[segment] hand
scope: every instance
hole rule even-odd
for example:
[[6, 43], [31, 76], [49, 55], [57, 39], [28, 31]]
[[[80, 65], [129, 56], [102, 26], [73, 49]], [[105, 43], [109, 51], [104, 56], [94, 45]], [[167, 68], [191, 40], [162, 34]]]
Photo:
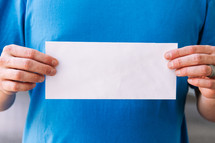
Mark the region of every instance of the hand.
[[181, 77], [188, 76], [188, 83], [190, 84], [198, 87], [202, 95], [208, 98], [212, 98], [215, 99], [215, 78], [208, 78], [212, 71], [211, 67], [207, 65], [215, 65], [215, 48], [214, 46], [202, 45], [195, 45], [193, 46], [187, 46], [179, 49], [168, 51], [165, 55], [165, 59], [170, 60], [168, 63], [168, 67], [171, 69], [175, 69], [175, 72], [177, 76]]
[[47, 75], [52, 76], [56, 74], [56, 71], [55, 66], [57, 66], [58, 62], [55, 58], [52, 57], [42, 53], [36, 50], [28, 48], [15, 45], [11, 45], [4, 47], [4, 48], [0, 58], [0, 91], [5, 94], [7, 95], [11, 95], [19, 91], [27, 91], [33, 89], [36, 85], [36, 83], [43, 82], [45, 78], [44, 75]]

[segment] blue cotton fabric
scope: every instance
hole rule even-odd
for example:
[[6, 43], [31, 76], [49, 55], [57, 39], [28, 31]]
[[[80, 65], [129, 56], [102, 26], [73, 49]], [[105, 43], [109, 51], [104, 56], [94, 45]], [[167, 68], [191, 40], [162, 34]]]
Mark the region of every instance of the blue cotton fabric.
[[[108, 0], [0, 0], [0, 49], [2, 50], [5, 45], [14, 44], [24, 46], [45, 52], [45, 41], [64, 41], [99, 42], [138, 42], [173, 43], [178, 43], [180, 49], [183, 46], [200, 44], [205, 45], [215, 45], [215, 0]], [[41, 83], [37, 84], [36, 88], [30, 91], [30, 103], [23, 138], [23, 143], [128, 143], [187, 143], [188, 141], [184, 109], [185, 101], [188, 88], [187, 78], [177, 78], [177, 100], [45, 100], [45, 84]]]

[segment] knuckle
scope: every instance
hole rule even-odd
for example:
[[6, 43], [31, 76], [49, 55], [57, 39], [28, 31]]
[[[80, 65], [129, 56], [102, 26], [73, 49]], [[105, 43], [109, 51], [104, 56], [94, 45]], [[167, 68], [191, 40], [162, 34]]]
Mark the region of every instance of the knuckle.
[[1, 85], [4, 90], [8, 90], [8, 86], [7, 82], [3, 81], [2, 81]]
[[202, 59], [202, 56], [198, 54], [194, 55], [194, 59], [193, 57], [195, 64], [200, 64]]
[[175, 62], [175, 65], [180, 66], [182, 65], [182, 60], [181, 59], [177, 59]]
[[179, 51], [179, 50], [174, 51], [176, 52], [176, 55], [181, 56], [181, 55]]
[[15, 82], [13, 82], [13, 84], [12, 82], [10, 86], [12, 91], [19, 91], [19, 84]]
[[196, 53], [197, 48], [194, 46], [190, 46], [189, 48], [189, 52], [192, 54]]
[[25, 60], [24, 63], [24, 68], [27, 69], [27, 70], [31, 68], [32, 64], [31, 60]]
[[21, 80], [22, 78], [22, 72], [20, 71], [16, 71], [18, 72], [14, 73], [14, 76], [15, 80]]
[[188, 69], [186, 68], [185, 68], [181, 69], [182, 76], [183, 75], [188, 75]]
[[212, 81], [208, 81], [207, 84], [208, 89], [209, 88], [213, 88], [214, 86], [213, 82]]
[[200, 80], [195, 80], [195, 83], [198, 87], [200, 84]]
[[210, 70], [208, 66], [204, 65], [205, 66], [202, 66], [200, 70], [201, 70], [202, 75], [204, 75], [208, 76], [210, 74]]
[[13, 48], [14, 45], [12, 44], [10, 45], [8, 45], [4, 47], [3, 52], [10, 53], [10, 52]]
[[2, 57], [0, 57], [0, 65], [3, 65], [4, 63], [4, 58]]
[[35, 56], [35, 51], [31, 49], [27, 49], [29, 50], [26, 50], [26, 53], [27, 57], [33, 59]]
[[44, 61], [50, 64], [52, 63], [52, 58], [46, 56], [44, 59]]
[[215, 46], [210, 46], [211, 49], [214, 54], [215, 51]]
[[209, 45], [204, 45], [206, 49], [211, 49], [213, 47]]
[[5, 57], [0, 57], [0, 65], [6, 65], [4, 64], [8, 62], [8, 59]]

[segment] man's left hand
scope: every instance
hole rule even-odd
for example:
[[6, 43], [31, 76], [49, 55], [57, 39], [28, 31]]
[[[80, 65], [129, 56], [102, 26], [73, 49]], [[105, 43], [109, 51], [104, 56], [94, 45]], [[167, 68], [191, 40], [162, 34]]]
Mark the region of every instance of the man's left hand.
[[211, 67], [208, 65], [215, 65], [215, 46], [203, 45], [195, 45], [193, 46], [188, 46], [178, 49], [169, 51], [165, 53], [165, 57], [168, 61], [169, 59], [168, 66], [171, 69], [175, 69], [175, 72], [177, 76], [181, 77], [188, 76], [188, 83], [190, 84], [198, 87], [202, 95], [208, 98], [210, 98], [215, 99], [215, 77], [210, 78], [207, 76], [210, 76], [212, 71]]

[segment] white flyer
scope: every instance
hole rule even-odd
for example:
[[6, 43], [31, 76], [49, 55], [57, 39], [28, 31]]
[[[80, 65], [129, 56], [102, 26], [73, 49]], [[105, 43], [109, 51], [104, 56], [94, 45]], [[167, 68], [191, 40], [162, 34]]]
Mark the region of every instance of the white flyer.
[[164, 58], [164, 53], [170, 50], [177, 48], [178, 44], [176, 43], [125, 43], [91, 42], [46, 42], [46, 54], [54, 57], [59, 60], [59, 64], [57, 67], [57, 74], [54, 76], [46, 76], [46, 99], [176, 99], [176, 76], [173, 70], [168, 69], [167, 64], [168, 61]]

